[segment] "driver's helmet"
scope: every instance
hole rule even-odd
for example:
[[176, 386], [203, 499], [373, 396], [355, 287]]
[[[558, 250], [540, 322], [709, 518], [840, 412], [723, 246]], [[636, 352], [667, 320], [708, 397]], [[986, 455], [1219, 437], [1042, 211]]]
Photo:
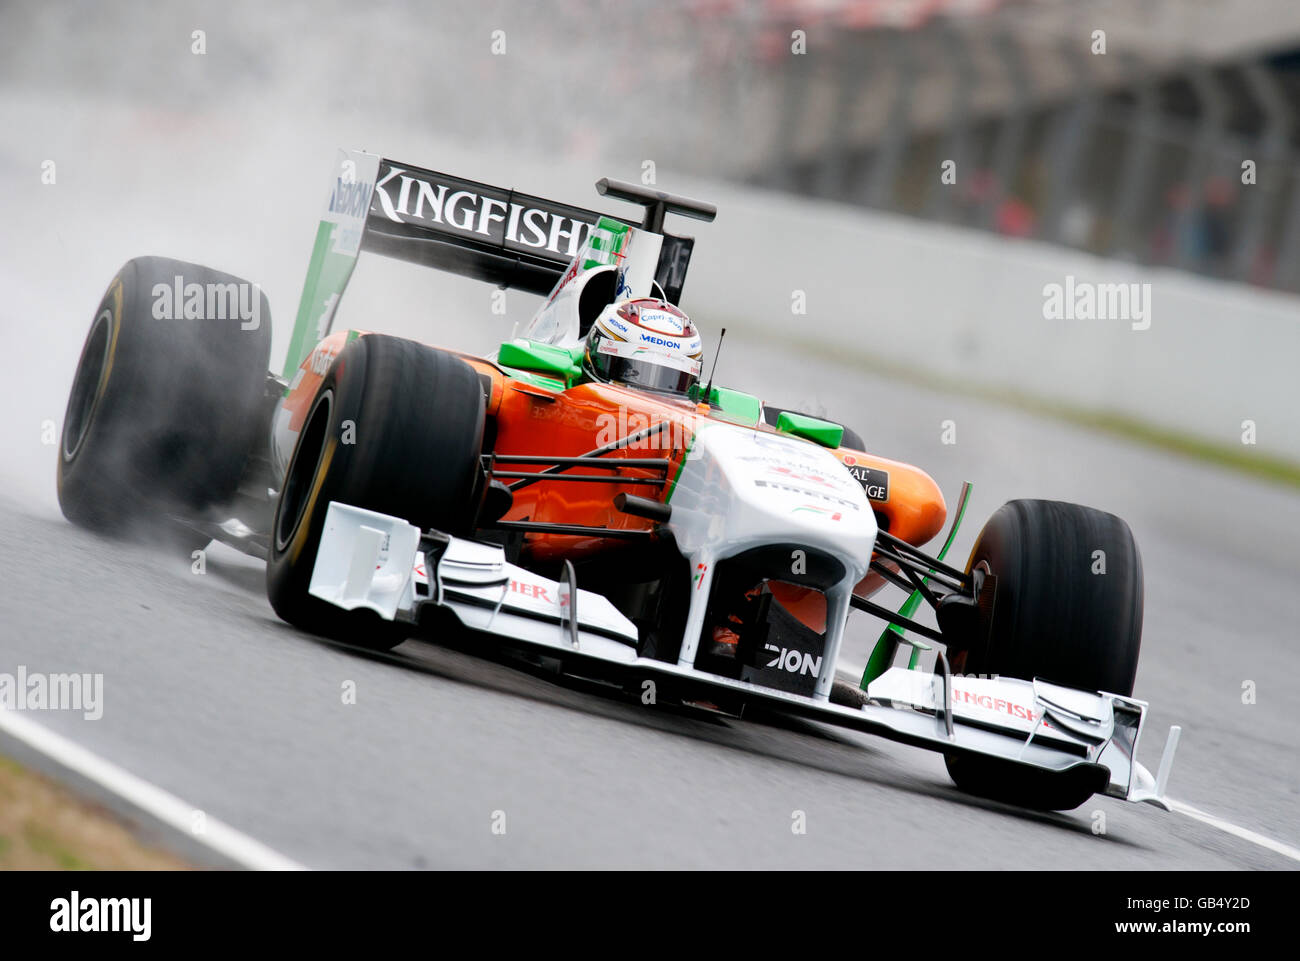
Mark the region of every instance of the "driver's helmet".
[[636, 298], [607, 306], [593, 324], [586, 338], [583, 365], [586, 374], [596, 380], [675, 394], [686, 394], [699, 380], [702, 356], [701, 339], [693, 323], [681, 310], [663, 300], [655, 298]]

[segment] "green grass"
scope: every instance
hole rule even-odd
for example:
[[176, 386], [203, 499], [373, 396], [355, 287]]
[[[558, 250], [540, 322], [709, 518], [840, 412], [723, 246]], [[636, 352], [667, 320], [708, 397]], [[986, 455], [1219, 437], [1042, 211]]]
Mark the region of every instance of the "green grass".
[[54, 835], [39, 827], [30, 824], [24, 827], [24, 839], [32, 852], [51, 858], [60, 870], [91, 870], [93, 866], [70, 850]]
[[95, 804], [84, 801], [46, 777], [27, 770], [10, 758], [0, 758], [0, 870], [175, 869], [189, 867], [174, 856], [147, 846], [134, 836], [129, 826]]

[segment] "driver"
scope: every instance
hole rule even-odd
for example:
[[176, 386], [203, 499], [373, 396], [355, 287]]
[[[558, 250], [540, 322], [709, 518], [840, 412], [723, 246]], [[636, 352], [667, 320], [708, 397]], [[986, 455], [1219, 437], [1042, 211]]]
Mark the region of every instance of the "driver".
[[584, 372], [594, 380], [685, 396], [699, 380], [702, 356], [702, 341], [694, 325], [682, 311], [663, 300], [655, 298], [636, 298], [607, 306], [593, 324], [586, 338], [583, 365]]

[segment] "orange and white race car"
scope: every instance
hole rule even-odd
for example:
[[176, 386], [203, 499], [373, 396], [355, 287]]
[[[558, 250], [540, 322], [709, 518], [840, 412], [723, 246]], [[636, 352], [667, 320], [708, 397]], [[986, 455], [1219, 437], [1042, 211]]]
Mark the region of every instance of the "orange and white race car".
[[[924, 552], [949, 519], [943, 495], [924, 470], [871, 453], [847, 426], [778, 407], [705, 378], [701, 333], [679, 305], [694, 240], [665, 231], [668, 214], [712, 221], [712, 205], [626, 183], [598, 181], [600, 194], [643, 206], [643, 218], [614, 217], [352, 151], [343, 153], [315, 245], [282, 376], [268, 373], [271, 321], [263, 293], [237, 276], [157, 256], [130, 260], [112, 281], [91, 325], [71, 391], [59, 460], [59, 500], [68, 519], [101, 530], [143, 529], [170, 537], [217, 538], [266, 559], [268, 599], [280, 617], [304, 630], [373, 649], [387, 649], [414, 635], [526, 656], [531, 664], [614, 683], [642, 699], [695, 703], [738, 714], [749, 705], [841, 724], [943, 752], [955, 782], [971, 791], [1038, 808], [1075, 808], [1096, 792], [1161, 805], [1178, 732], [1172, 731], [1157, 778], [1135, 760], [1147, 705], [1131, 697], [1142, 631], [1142, 563], [1128, 526], [1114, 515], [1069, 503], [1011, 501], [990, 518], [963, 570], [944, 560], [968, 500], [964, 489], [942, 549]], [[544, 296], [528, 327], [487, 358], [363, 330], [331, 330], [337, 306], [361, 251], [372, 251]], [[836, 678], [845, 625], [853, 609], [886, 623], [860, 682]], [[912, 592], [899, 612], [871, 600], [886, 583]], [[1098, 549], [1107, 553], [1107, 576], [1093, 577], [1088, 563]], [[934, 608], [936, 629], [913, 618], [922, 603]], [[922, 652], [933, 652], [933, 670], [918, 670]]]

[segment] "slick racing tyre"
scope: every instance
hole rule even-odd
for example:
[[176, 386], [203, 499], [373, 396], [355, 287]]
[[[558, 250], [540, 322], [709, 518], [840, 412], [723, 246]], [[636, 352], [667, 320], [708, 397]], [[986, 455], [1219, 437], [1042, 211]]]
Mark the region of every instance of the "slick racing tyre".
[[140, 257], [127, 262], [109, 285], [91, 324], [73, 380], [63, 426], [57, 470], [59, 504], [66, 518], [82, 526], [108, 532], [171, 530], [168, 514], [194, 515], [233, 496], [259, 432], [268, 428], [262, 415], [271, 337], [270, 308], [260, 289], [239, 278], [210, 268], [160, 257]]
[[377, 650], [391, 649], [411, 633], [408, 625], [384, 621], [369, 611], [346, 612], [307, 593], [329, 502], [335, 501], [405, 519], [422, 529], [433, 528], [449, 533], [466, 533], [472, 522], [485, 420], [485, 402], [479, 377], [469, 365], [453, 355], [408, 340], [380, 335], [364, 335], [351, 343], [338, 355], [318, 390], [302, 428], [281, 489], [273, 523], [267, 571], [268, 598], [279, 617], [303, 630]]
[[[992, 515], [976, 542], [967, 569], [980, 568], [997, 578], [993, 613], [983, 640], [977, 641], [954, 668], [970, 674], [1042, 679], [1078, 689], [1132, 695], [1140, 649], [1144, 594], [1141, 558], [1128, 524], [1115, 515], [1073, 504], [1041, 500], [1011, 500]], [[1096, 768], [1077, 776], [1043, 775], [982, 757], [950, 755], [946, 758], [949, 774], [958, 786], [972, 793], [1029, 807], [1053, 810], [1073, 809], [1105, 785], [1096, 781]]]

